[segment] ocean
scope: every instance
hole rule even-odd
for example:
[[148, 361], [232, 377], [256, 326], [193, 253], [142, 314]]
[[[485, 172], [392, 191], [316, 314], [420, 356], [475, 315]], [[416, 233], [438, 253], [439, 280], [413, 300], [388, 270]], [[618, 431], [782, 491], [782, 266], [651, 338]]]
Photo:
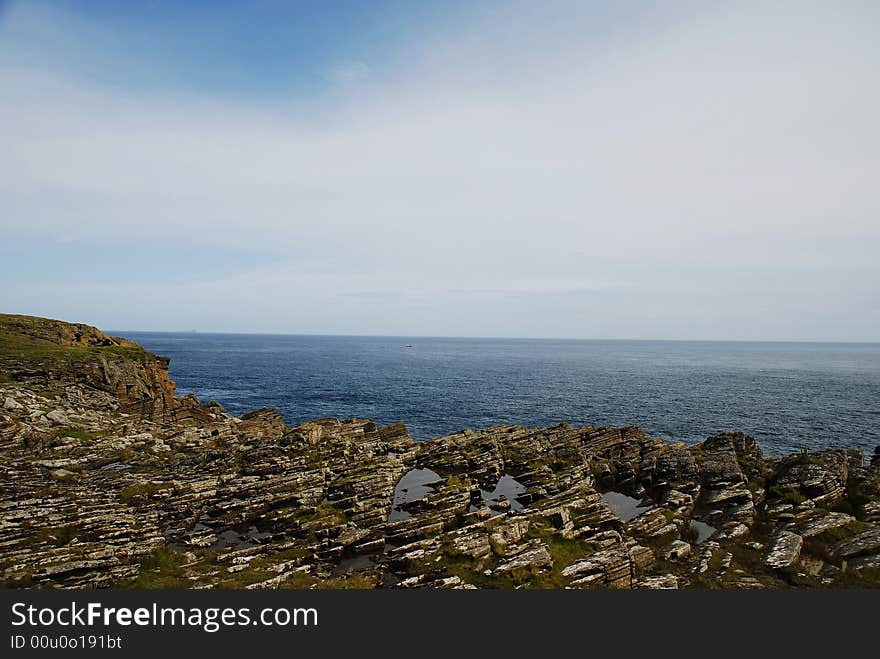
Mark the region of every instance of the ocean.
[[370, 418], [381, 424], [404, 421], [418, 441], [467, 428], [477, 429], [503, 423], [542, 428], [562, 422], [612, 426], [637, 425], [653, 436], [694, 443], [723, 430], [741, 430], [755, 437], [766, 453], [776, 454], [806, 449], [857, 447], [870, 452], [880, 443], [880, 344], [487, 339], [117, 332], [155, 353], [171, 357], [170, 371], [180, 394], [193, 393], [204, 401], [216, 400], [236, 416], [263, 406], [276, 406], [290, 425], [321, 417]]

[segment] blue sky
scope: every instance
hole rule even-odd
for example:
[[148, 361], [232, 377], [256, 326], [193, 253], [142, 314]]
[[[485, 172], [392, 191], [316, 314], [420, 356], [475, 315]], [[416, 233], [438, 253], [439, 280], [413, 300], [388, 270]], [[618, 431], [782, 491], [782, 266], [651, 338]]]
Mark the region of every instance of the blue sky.
[[875, 3], [805, 3], [421, 2], [36, 2], [0, 2], [0, 140], [0, 308], [124, 329], [611, 338], [880, 340], [880, 202], [875, 190], [880, 171], [877, 9]]
[[21, 63], [47, 65], [78, 79], [103, 85], [161, 93], [171, 90], [218, 95], [239, 99], [244, 95], [256, 100], [298, 97], [326, 91], [334, 76], [365, 59], [383, 67], [394, 68], [402, 45], [422, 33], [453, 25], [492, 6], [489, 2], [450, 1], [444, 3], [342, 0], [337, 2], [264, 0], [249, 2], [222, 0], [197, 0], [189, 2], [82, 0], [38, 2], [12, 3], [9, 11], [17, 17], [5, 35], [12, 43], [4, 49]]

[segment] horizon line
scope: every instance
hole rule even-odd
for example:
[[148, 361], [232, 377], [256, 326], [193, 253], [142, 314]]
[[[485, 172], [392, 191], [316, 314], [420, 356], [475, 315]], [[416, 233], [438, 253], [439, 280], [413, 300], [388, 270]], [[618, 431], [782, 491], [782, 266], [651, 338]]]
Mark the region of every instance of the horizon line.
[[683, 343], [687, 342], [704, 343], [777, 343], [824, 344], [879, 345], [880, 340], [812, 339], [760, 339], [708, 338], [680, 338], [574, 337], [506, 336], [478, 335], [473, 336], [455, 335], [404, 334], [336, 333], [253, 331], [180, 330], [114, 329], [101, 331], [113, 335], [132, 333], [179, 334], [252, 336], [350, 338], [428, 339], [459, 339], [482, 340], [526, 341], [607, 342], [674, 342]]

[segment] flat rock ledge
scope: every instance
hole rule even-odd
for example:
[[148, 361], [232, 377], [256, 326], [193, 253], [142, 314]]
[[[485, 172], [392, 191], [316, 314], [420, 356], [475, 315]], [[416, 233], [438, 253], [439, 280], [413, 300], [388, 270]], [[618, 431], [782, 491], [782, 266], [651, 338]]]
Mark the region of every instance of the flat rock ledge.
[[803, 544], [803, 539], [800, 535], [787, 531], [780, 531], [773, 536], [768, 544], [767, 551], [764, 558], [764, 564], [771, 568], [787, 568], [794, 564], [799, 557]]

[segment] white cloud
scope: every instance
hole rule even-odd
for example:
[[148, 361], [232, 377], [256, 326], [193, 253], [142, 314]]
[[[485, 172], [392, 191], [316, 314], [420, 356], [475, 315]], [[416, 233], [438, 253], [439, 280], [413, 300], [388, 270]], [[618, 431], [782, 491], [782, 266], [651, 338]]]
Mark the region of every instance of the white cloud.
[[[6, 233], [113, 237], [122, 249], [134, 240], [290, 250], [289, 261], [232, 280], [186, 283], [163, 294], [164, 306], [152, 326], [196, 326], [175, 320], [195, 303], [236, 299], [259, 326], [236, 324], [224, 310], [200, 312], [220, 329], [455, 333], [519, 335], [880, 339], [880, 310], [860, 302], [878, 292], [879, 201], [874, 188], [880, 175], [880, 91], [874, 83], [880, 48], [869, 27], [877, 12], [869, 6], [820, 9], [734, 6], [650, 18], [600, 36], [579, 37], [595, 18], [583, 9], [537, 24], [525, 9], [441, 42], [428, 42], [407, 52], [409, 74], [381, 79], [357, 61], [331, 73], [335, 82], [371, 81], [308, 105], [225, 101], [186, 95], [159, 97], [94, 87], [50, 71], [7, 66], [0, 71], [2, 125], [10, 127], [0, 159], [1, 222]], [[848, 323], [832, 326], [815, 316], [816, 293]], [[22, 290], [0, 296], [3, 305], [22, 307], [37, 292]], [[114, 311], [115, 326], [134, 327], [137, 314], [124, 308]], [[376, 293], [385, 295], [384, 309], [374, 307]], [[470, 323], [449, 320], [470, 314]], [[749, 320], [733, 328], [730, 318]]]

